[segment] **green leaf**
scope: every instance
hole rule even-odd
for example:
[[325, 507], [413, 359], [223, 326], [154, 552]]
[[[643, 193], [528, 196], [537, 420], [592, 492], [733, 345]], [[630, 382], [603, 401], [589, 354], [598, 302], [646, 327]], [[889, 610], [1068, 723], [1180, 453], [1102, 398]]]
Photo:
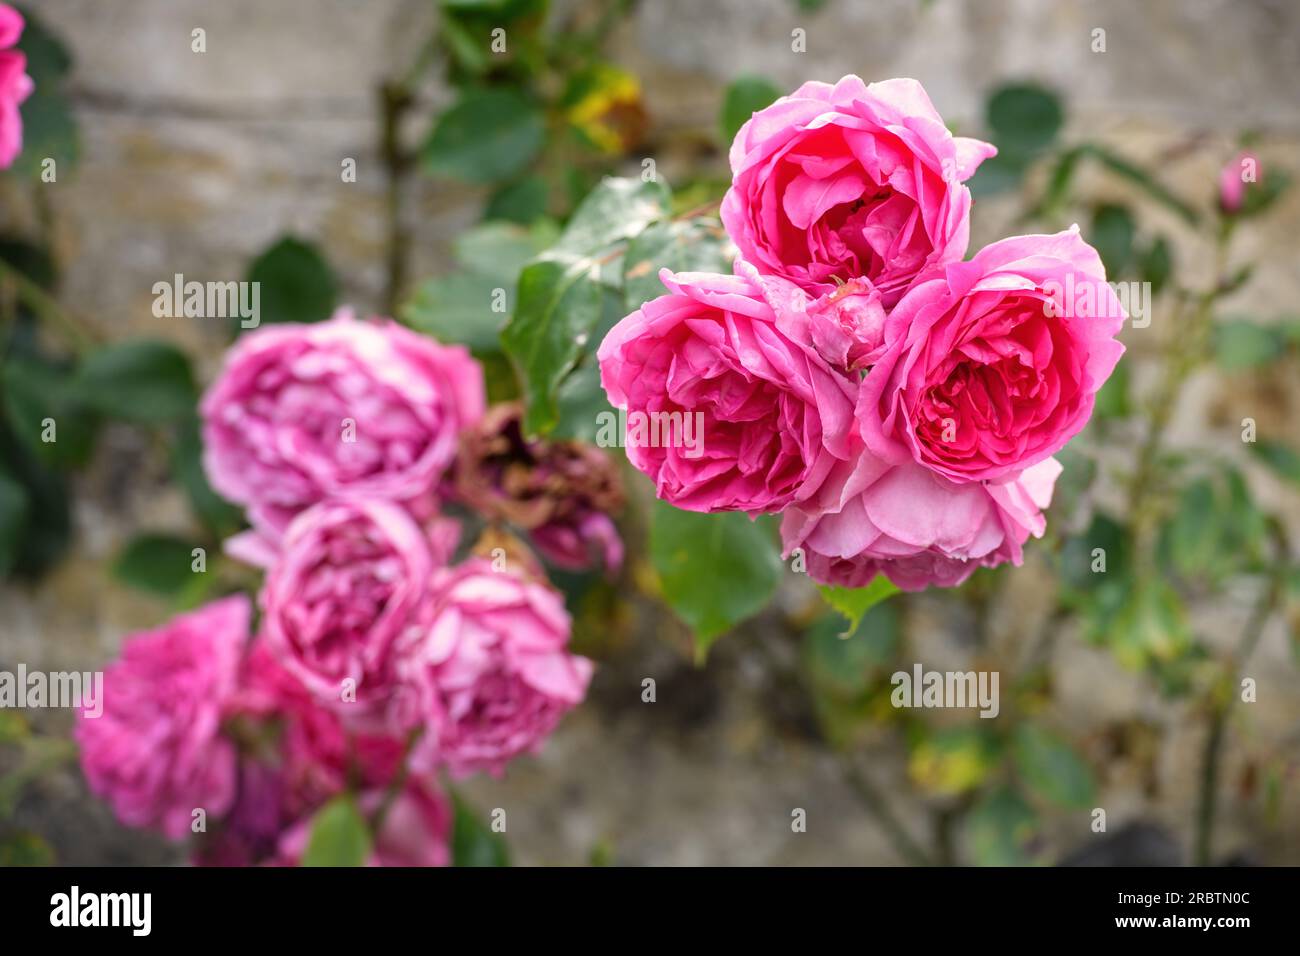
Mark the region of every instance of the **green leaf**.
[[1015, 732], [1014, 753], [1017, 770], [1028, 787], [1039, 796], [1051, 803], [1068, 808], [1079, 809], [1089, 807], [1095, 795], [1095, 783], [1091, 769], [1065, 740], [1050, 731], [1033, 724], [1021, 723]]
[[525, 94], [509, 89], [466, 90], [454, 105], [440, 116], [423, 148], [423, 162], [429, 171], [473, 183], [494, 183], [507, 180], [529, 166], [542, 147], [545, 135], [545, 122], [541, 107]]
[[848, 625], [841, 635], [846, 637], [857, 631], [865, 614], [878, 603], [899, 592], [900, 589], [882, 574], [878, 574], [870, 583], [863, 587], [857, 588], [823, 585], [818, 585], [818, 589], [826, 601], [847, 619]]
[[454, 254], [459, 264], [471, 272], [482, 275], [506, 278], [512, 284], [526, 264], [558, 239], [560, 229], [553, 221], [543, 219], [533, 223], [527, 228], [512, 222], [492, 221], [484, 222], [461, 234], [453, 243]]
[[1016, 791], [1006, 788], [989, 791], [972, 810], [966, 819], [965, 830], [971, 854], [976, 864], [982, 866], [1022, 866], [1034, 863], [1029, 847], [1039, 830], [1039, 822], [1033, 809]]
[[1193, 643], [1184, 608], [1177, 592], [1164, 581], [1141, 579], [1129, 584], [1120, 606], [1111, 618], [1105, 635], [1107, 642], [1121, 664], [1135, 670], [1145, 666], [1154, 667], [1172, 662], [1189, 652]]
[[65, 177], [79, 157], [80, 147], [77, 127], [70, 103], [64, 90], [64, 79], [71, 65], [71, 57], [63, 43], [27, 10], [23, 10], [26, 24], [17, 46], [27, 57], [26, 73], [32, 78], [34, 86], [32, 93], [20, 106], [22, 122], [23, 148], [12, 168], [17, 173], [33, 177], [41, 175], [43, 161], [48, 158], [55, 160], [57, 176]]
[[452, 851], [453, 865], [459, 867], [500, 867], [509, 866], [508, 848], [502, 836], [493, 831], [476, 816], [472, 809], [457, 794], [453, 794], [454, 816], [453, 820]]
[[131, 540], [115, 562], [113, 573], [118, 580], [133, 587], [164, 596], [174, 596], [190, 585], [195, 573], [192, 569], [194, 543], [170, 535], [144, 534]]
[[652, 224], [630, 241], [623, 259], [623, 299], [627, 312], [634, 311], [646, 302], [667, 293], [659, 277], [659, 271], [664, 268], [674, 272], [730, 272], [732, 259], [730, 244], [716, 220], [694, 219], [693, 220], [663, 221]]
[[759, 76], [744, 76], [733, 81], [726, 89], [719, 119], [722, 144], [729, 147], [740, 128], [749, 120], [754, 113], [770, 105], [782, 95], [782, 90], [770, 81]]
[[617, 243], [637, 235], [651, 223], [668, 216], [672, 197], [666, 185], [658, 180], [647, 182], [637, 179], [607, 177], [586, 196], [565, 228], [556, 249], [576, 256], [598, 256]]
[[538, 176], [528, 176], [518, 181], [503, 186], [490, 196], [483, 217], [488, 220], [502, 220], [527, 225], [546, 215], [549, 202], [549, 188], [545, 178]]
[[220, 496], [209, 484], [202, 462], [202, 444], [197, 417], [192, 416], [180, 424], [172, 448], [172, 462], [173, 476], [187, 494], [192, 508], [205, 527], [218, 537], [224, 537], [236, 531], [242, 524], [242, 511]]
[[516, 309], [501, 336], [502, 345], [520, 372], [527, 402], [524, 426], [529, 434], [546, 433], [554, 429], [560, 418], [556, 390], [584, 353], [591, 335], [602, 314], [603, 291], [593, 277], [591, 259], [568, 256], [541, 259], [524, 269], [519, 279]]
[[1057, 136], [1063, 121], [1063, 111], [1059, 98], [1049, 90], [1035, 84], [1013, 83], [1002, 86], [993, 92], [986, 105], [986, 118], [1000, 152], [1016, 157], [1031, 156], [1050, 146]]
[[1012, 154], [999, 154], [983, 161], [967, 184], [973, 197], [977, 198], [1014, 190], [1020, 187], [1028, 168], [1027, 161]]
[[[6, 414], [13, 430], [32, 452], [45, 463], [52, 466], [83, 465], [92, 452], [99, 419], [95, 412], [77, 400], [72, 373], [34, 356], [10, 356], [3, 368], [3, 400]], [[53, 422], [52, 441], [46, 441], [46, 420]]]
[[1284, 344], [1279, 330], [1242, 319], [1217, 321], [1214, 327], [1213, 344], [1216, 361], [1225, 371], [1234, 371], [1266, 364], [1282, 355]]
[[1285, 444], [1265, 439], [1261, 439], [1248, 446], [1255, 455], [1281, 477], [1293, 483], [1300, 484], [1300, 453]]
[[914, 744], [908, 763], [908, 773], [917, 785], [930, 792], [943, 795], [957, 795], [978, 788], [996, 767], [1000, 756], [1000, 746], [997, 739], [976, 721], [975, 725], [948, 727], [926, 732]]
[[[0, 471], [21, 486], [26, 498], [26, 517], [18, 534], [16, 558], [12, 560], [11, 572], [33, 578], [48, 569], [65, 551], [71, 539], [71, 517], [66, 481], [60, 473], [50, 469], [28, 450], [4, 423], [0, 420]], [[12, 494], [9, 509], [12, 515]]]
[[1153, 296], [1158, 295], [1165, 286], [1173, 272], [1173, 256], [1171, 246], [1163, 235], [1155, 238], [1149, 246], [1141, 253], [1138, 268], [1141, 279], [1151, 283]]
[[27, 522], [29, 507], [28, 495], [23, 485], [5, 470], [4, 463], [0, 461], [0, 576], [8, 574], [17, 561], [22, 544], [22, 535]]
[[76, 373], [75, 391], [77, 399], [110, 417], [146, 424], [175, 421], [192, 412], [197, 394], [188, 358], [170, 343], [153, 340], [131, 340], [105, 346], [87, 355]]
[[694, 630], [698, 657], [702, 660], [716, 638], [763, 607], [776, 589], [783, 567], [766, 523], [752, 521], [742, 513], [703, 514], [679, 509], [657, 499], [652, 512], [650, 539], [651, 560], [660, 578], [666, 603]]
[[[292, 237], [283, 237], [260, 254], [250, 265], [247, 281], [259, 283], [260, 323], [281, 323], [288, 322], [307, 323], [321, 321], [330, 317], [336, 305], [338, 292], [337, 283], [331, 268], [315, 245]], [[234, 319], [236, 330], [240, 328], [240, 320]]]
[[880, 604], [864, 615], [858, 627], [846, 637], [843, 632], [843, 619], [837, 614], [825, 615], [809, 628], [804, 638], [802, 652], [806, 666], [815, 681], [843, 693], [856, 693], [866, 689], [873, 671], [892, 661], [901, 637], [898, 613], [894, 604]]
[[370, 854], [371, 839], [366, 822], [353, 799], [347, 795], [334, 798], [317, 812], [312, 822], [308, 845], [300, 862], [303, 867], [358, 867], [364, 865]]
[[1132, 259], [1136, 226], [1131, 214], [1127, 208], [1118, 204], [1104, 203], [1095, 207], [1089, 238], [1101, 257], [1109, 279], [1115, 279], [1126, 269]]
[[505, 290], [504, 302], [508, 308], [509, 298], [514, 292], [514, 280], [504, 282], [498, 277], [467, 273], [458, 273], [452, 275], [432, 278], [421, 284], [413, 297], [401, 310], [402, 320], [413, 328], [437, 338], [440, 342], [464, 344], [476, 352], [496, 351], [500, 346], [501, 329], [507, 317], [504, 311], [494, 311], [492, 307], [499, 290]]
[[[1064, 584], [1085, 593], [1094, 591], [1107, 581], [1124, 578], [1128, 573], [1130, 547], [1127, 532], [1121, 524], [1105, 514], [1100, 512], [1095, 514], [1087, 530], [1068, 538], [1062, 547], [1060, 572]], [[1094, 564], [1100, 569], [1093, 571]], [[1099, 548], [1101, 553], [1094, 555]]]
[[5, 837], [0, 843], [0, 867], [44, 866], [52, 866], [55, 861], [54, 851], [44, 839], [37, 834], [25, 831], [21, 831]]

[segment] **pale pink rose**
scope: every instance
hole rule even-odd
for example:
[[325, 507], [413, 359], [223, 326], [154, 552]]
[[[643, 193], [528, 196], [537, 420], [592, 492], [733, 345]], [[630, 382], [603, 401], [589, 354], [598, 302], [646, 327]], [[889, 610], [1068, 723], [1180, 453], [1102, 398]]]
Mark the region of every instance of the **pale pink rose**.
[[1234, 214], [1240, 211], [1248, 188], [1256, 185], [1260, 180], [1262, 173], [1257, 155], [1249, 151], [1242, 151], [1222, 168], [1219, 175], [1219, 205], [1225, 213]]
[[1123, 307], [1107, 282], [1100, 258], [1075, 229], [1057, 234], [1014, 237], [988, 245], [968, 261], [947, 266], [945, 277], [917, 284], [890, 314], [886, 326], [887, 349], [863, 380], [856, 414], [869, 451], [891, 465], [914, 461], [955, 481], [1005, 480], [1057, 453], [1089, 421], [1097, 393], [1125, 349], [1115, 338], [1125, 319]]
[[420, 515], [432, 512], [437, 488], [456, 455], [459, 433], [483, 415], [485, 399], [482, 369], [462, 346], [443, 346], [388, 319], [356, 320], [348, 310], [340, 310], [330, 321], [314, 324], [269, 325], [245, 334], [228, 353], [223, 370], [202, 400], [204, 465], [214, 488], [232, 501], [247, 506], [254, 525], [272, 534], [281, 532], [295, 513], [332, 495], [359, 494], [406, 502]]
[[33, 91], [33, 82], [26, 72], [26, 53], [12, 48], [17, 43], [24, 28], [24, 19], [18, 11], [5, 4], [0, 4], [0, 168], [9, 168], [22, 150], [23, 132], [20, 106]]
[[512, 757], [536, 750], [566, 712], [583, 700], [593, 667], [591, 661], [567, 652], [571, 623], [560, 595], [551, 588], [494, 568], [488, 560], [474, 559], [437, 573], [434, 609], [429, 630], [404, 647], [399, 664], [405, 685], [411, 689], [403, 708], [406, 724], [425, 727], [413, 755], [413, 766], [427, 771], [442, 764], [459, 776], [479, 769], [499, 773]]
[[394, 644], [409, 631], [421, 631], [432, 573], [438, 565], [426, 535], [402, 506], [374, 499], [353, 498], [324, 502], [301, 513], [287, 528], [278, 562], [269, 570], [261, 596], [263, 637], [274, 658], [306, 687], [320, 704], [369, 727], [383, 725], [383, 714], [393, 695]]
[[210, 819], [220, 818], [229, 808], [235, 793], [236, 753], [233, 743], [222, 735], [221, 720], [236, 687], [240, 659], [249, 638], [250, 601], [238, 594], [181, 615], [160, 628], [127, 638], [120, 658], [104, 670], [103, 711], [99, 718], [80, 712], [75, 735], [80, 746], [82, 767], [91, 790], [111, 804], [120, 821], [130, 826], [156, 828], [175, 840], [190, 834], [193, 810], [202, 808]]
[[[446, 797], [429, 783], [411, 779], [388, 808], [366, 864], [372, 867], [438, 867], [450, 865], [451, 859], [449, 843], [453, 819], [453, 809]], [[306, 818], [285, 832], [279, 843], [276, 864], [283, 866], [298, 866], [310, 843], [311, 818]], [[387, 794], [381, 789], [362, 793], [358, 808], [368, 817], [379, 810]]]
[[963, 257], [969, 238], [970, 191], [962, 184], [995, 149], [991, 144], [951, 135], [919, 82], [912, 79], [894, 79], [867, 85], [851, 74], [834, 85], [812, 81], [755, 114], [739, 131], [729, 151], [733, 182], [721, 205], [721, 220], [744, 258], [762, 271], [792, 280], [817, 296], [835, 290], [836, 280], [869, 279], [890, 308], [919, 274]]
[[1042, 512], [1050, 503], [1054, 483], [1062, 468], [1054, 458], [1042, 461], [1014, 479], [982, 483], [954, 483], [910, 461], [893, 467], [865, 452], [852, 464], [842, 463], [813, 498], [786, 511], [780, 528], [786, 557], [797, 548], [803, 551], [809, 576], [822, 583], [854, 588], [864, 586], [880, 573], [904, 590], [920, 590], [931, 585], [945, 587], [959, 585], [979, 567], [1011, 562], [1020, 565], [1023, 545], [1030, 535], [1041, 537], [1046, 525]]
[[661, 271], [660, 278], [670, 291], [623, 319], [607, 334], [598, 351], [602, 382], [612, 405], [628, 411], [626, 450], [629, 461], [653, 480], [659, 497], [684, 510], [774, 512], [811, 493], [836, 461], [848, 458], [857, 378], [831, 368], [804, 332], [778, 318], [751, 270], [738, 263], [739, 276]]

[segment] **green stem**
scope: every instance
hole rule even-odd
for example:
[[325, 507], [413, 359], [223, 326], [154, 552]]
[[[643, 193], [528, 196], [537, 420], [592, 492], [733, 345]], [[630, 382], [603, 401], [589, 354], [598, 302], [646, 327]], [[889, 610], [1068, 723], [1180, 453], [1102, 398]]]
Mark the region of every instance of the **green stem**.
[[11, 284], [19, 300], [29, 308], [42, 320], [57, 328], [75, 352], [83, 353], [95, 346], [97, 337], [86, 329], [58, 304], [56, 300], [37, 284], [7, 263], [0, 261], [0, 277]]
[[880, 825], [901, 857], [911, 865], [930, 866], [933, 862], [928, 855], [903, 827], [895, 815], [882, 794], [855, 765], [846, 759], [843, 763], [845, 780], [859, 797], [868, 810]]

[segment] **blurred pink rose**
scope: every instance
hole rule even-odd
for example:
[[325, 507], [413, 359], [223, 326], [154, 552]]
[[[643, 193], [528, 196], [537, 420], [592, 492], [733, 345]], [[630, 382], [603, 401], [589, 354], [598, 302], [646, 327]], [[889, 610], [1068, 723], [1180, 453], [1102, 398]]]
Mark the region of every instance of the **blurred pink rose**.
[[905, 591], [920, 590], [931, 585], [945, 587], [959, 585], [979, 567], [1022, 562], [1022, 545], [1030, 535], [1041, 536], [1046, 526], [1042, 511], [1050, 504], [1054, 483], [1062, 468], [1054, 458], [1030, 467], [1016, 479], [982, 483], [955, 483], [909, 461], [893, 467], [865, 452], [852, 464], [841, 464], [814, 498], [793, 507], [783, 515], [781, 533], [786, 557], [797, 548], [804, 550], [809, 576], [822, 583], [854, 588], [865, 586], [880, 572]]
[[0, 168], [9, 168], [22, 149], [23, 133], [20, 106], [33, 91], [33, 82], [26, 72], [27, 63], [25, 53], [14, 48], [24, 29], [24, 19], [18, 11], [5, 4], [0, 4]]
[[880, 293], [886, 309], [894, 304], [919, 273], [962, 258], [968, 244], [970, 193], [962, 184], [995, 149], [991, 144], [951, 135], [916, 79], [893, 79], [868, 85], [851, 74], [834, 85], [812, 81], [755, 114], [739, 131], [729, 151], [734, 181], [721, 206], [721, 219], [743, 257], [761, 271], [791, 279], [817, 296], [835, 290], [836, 280], [868, 279]]
[[1242, 151], [1222, 168], [1219, 175], [1219, 206], [1225, 213], [1234, 214], [1240, 211], [1248, 188], [1258, 183], [1262, 174], [1258, 158], [1252, 151]]
[[280, 532], [296, 512], [332, 495], [351, 493], [407, 502], [419, 513], [431, 511], [434, 492], [456, 455], [459, 432], [482, 417], [485, 400], [482, 369], [462, 346], [443, 346], [388, 319], [356, 320], [348, 310], [340, 310], [331, 320], [317, 324], [268, 326], [245, 334], [228, 353], [223, 370], [202, 400], [204, 465], [214, 488], [232, 501], [247, 506], [255, 527]]
[[91, 790], [110, 803], [120, 820], [129, 826], [158, 828], [170, 838], [179, 839], [190, 834], [193, 810], [202, 808], [210, 819], [220, 818], [229, 808], [235, 792], [236, 752], [233, 743], [221, 735], [221, 719], [235, 690], [240, 659], [249, 636], [250, 602], [239, 594], [179, 616], [157, 630], [136, 634], [125, 641], [120, 659], [105, 669], [103, 714], [97, 718], [80, 713], [75, 734], [81, 750], [81, 762]]
[[427, 770], [442, 764], [459, 776], [482, 768], [498, 774], [515, 755], [535, 750], [567, 711], [583, 700], [593, 667], [591, 661], [567, 652], [571, 622], [558, 592], [505, 571], [495, 571], [488, 560], [473, 559], [439, 572], [435, 584], [436, 595], [431, 628], [403, 649], [399, 666], [410, 694], [403, 709], [406, 724], [426, 727], [413, 754], [413, 766]]
[[1097, 391], [1110, 375], [1125, 348], [1115, 338], [1126, 316], [1095, 250], [1081, 239], [1076, 229], [1056, 234], [1013, 237], [989, 245], [968, 261], [947, 266], [945, 277], [919, 284], [891, 311], [886, 326], [887, 349], [864, 379], [856, 410], [869, 451], [892, 465], [913, 461], [956, 481], [1005, 480], [1057, 453], [1089, 420]]
[[[669, 291], [620, 321], [605, 337], [598, 351], [602, 383], [613, 405], [628, 412], [627, 456], [630, 462], [653, 479], [659, 497], [684, 510], [775, 512], [813, 491], [837, 460], [847, 459], [858, 379], [832, 369], [803, 332], [779, 320], [750, 268], [740, 262], [736, 276], [662, 271], [660, 277]], [[680, 427], [673, 430], [665, 425], [674, 415]], [[634, 430], [639, 422], [643, 427], [641, 438]]]
[[[389, 806], [366, 865], [374, 867], [440, 867], [451, 863], [449, 843], [454, 812], [447, 798], [430, 784], [411, 779]], [[311, 818], [306, 818], [290, 828], [280, 840], [276, 862], [283, 866], [298, 866], [310, 842]], [[359, 809], [368, 816], [378, 811], [385, 797], [384, 790], [374, 790], [361, 794]]]
[[409, 631], [422, 631], [431, 577], [438, 564], [426, 535], [402, 506], [373, 499], [351, 498], [321, 503], [299, 514], [285, 532], [282, 553], [267, 575], [261, 597], [263, 634], [269, 651], [323, 705], [368, 726], [383, 726], [382, 714], [392, 699], [394, 644]]

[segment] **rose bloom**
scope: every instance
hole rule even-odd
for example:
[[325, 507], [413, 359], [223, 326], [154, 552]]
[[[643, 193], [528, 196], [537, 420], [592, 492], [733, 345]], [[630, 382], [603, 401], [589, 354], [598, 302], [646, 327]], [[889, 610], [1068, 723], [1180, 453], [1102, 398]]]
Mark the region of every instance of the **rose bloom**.
[[[1258, 157], [1252, 152], [1242, 151], [1223, 167], [1219, 175], [1219, 206], [1225, 213], [1234, 214], [1241, 210], [1248, 188], [1254, 186], [1260, 181], [1261, 173]], [[1251, 178], [1246, 179], [1249, 171]]]
[[1077, 228], [1059, 234], [1012, 237], [985, 247], [969, 261], [947, 266], [945, 277], [919, 284], [891, 311], [885, 328], [888, 348], [863, 381], [856, 413], [869, 451], [889, 463], [916, 462], [957, 482], [1008, 479], [1059, 451], [1089, 421], [1097, 392], [1112, 372], [1124, 348], [1115, 338], [1125, 319], [1124, 309], [1107, 282], [1099, 255], [1078, 234]]
[[[396, 797], [388, 808], [366, 864], [373, 867], [440, 867], [451, 863], [449, 843], [453, 819], [453, 810], [447, 798], [430, 784], [412, 779]], [[282, 866], [298, 866], [309, 845], [312, 819], [306, 818], [287, 830], [279, 842], [275, 863]], [[358, 808], [368, 816], [378, 811], [387, 795], [382, 789], [362, 793]]]
[[790, 279], [817, 295], [833, 291], [837, 280], [867, 279], [881, 293], [885, 308], [891, 307], [920, 272], [963, 258], [968, 243], [970, 195], [963, 183], [996, 150], [991, 144], [951, 135], [920, 84], [912, 79], [894, 79], [867, 85], [851, 74], [834, 85], [812, 81], [757, 113], [739, 130], [729, 152], [734, 181], [721, 206], [721, 220], [744, 258], [762, 271]]
[[438, 573], [431, 627], [405, 648], [399, 661], [404, 684], [411, 689], [403, 707], [406, 725], [425, 727], [412, 756], [412, 766], [426, 770], [444, 764], [457, 776], [483, 769], [497, 774], [512, 757], [537, 749], [565, 713], [583, 699], [594, 667], [588, 659], [567, 652], [571, 624], [560, 594], [547, 586], [504, 571], [494, 571], [491, 561], [474, 558]]
[[781, 533], [786, 558], [797, 548], [803, 550], [809, 576], [821, 583], [853, 588], [864, 586], [881, 573], [901, 589], [915, 591], [931, 585], [946, 587], [961, 584], [979, 567], [1011, 562], [1021, 564], [1023, 544], [1031, 534], [1039, 538], [1046, 527], [1042, 511], [1050, 504], [1054, 483], [1062, 468], [1054, 458], [1029, 468], [1015, 479], [982, 483], [954, 483], [912, 462], [891, 466], [865, 452], [852, 464], [841, 464], [814, 498], [789, 509], [782, 518]]
[[269, 652], [322, 704], [346, 717], [379, 726], [392, 693], [394, 643], [409, 630], [420, 630], [431, 578], [437, 563], [427, 535], [403, 507], [385, 501], [355, 498], [321, 503], [300, 514], [285, 531], [283, 551], [267, 576], [261, 596], [263, 635]]
[[25, 25], [22, 15], [15, 9], [5, 4], [0, 4], [0, 168], [10, 167], [22, 149], [23, 133], [20, 106], [33, 91], [33, 82], [26, 72], [27, 63], [25, 53], [13, 48], [18, 41]]
[[119, 819], [128, 826], [157, 828], [174, 840], [190, 834], [193, 810], [202, 808], [209, 818], [218, 818], [229, 809], [235, 792], [236, 746], [221, 733], [221, 719], [236, 687], [240, 659], [249, 637], [250, 603], [243, 595], [222, 599], [173, 619], [161, 628], [129, 637], [118, 660], [105, 669], [103, 713], [98, 719], [80, 712], [75, 735], [81, 750], [81, 763], [91, 790], [110, 803]]
[[[653, 480], [659, 497], [684, 510], [774, 512], [812, 492], [837, 461], [848, 457], [857, 379], [833, 369], [801, 331], [778, 319], [751, 267], [737, 262], [738, 276], [661, 271], [660, 277], [670, 293], [649, 302], [614, 326], [598, 349], [602, 383], [612, 405], [628, 411], [626, 450], [629, 461]], [[687, 429], [650, 427], [675, 416]], [[648, 440], [635, 434], [638, 421], [646, 425]]]
[[502, 403], [491, 407], [477, 426], [462, 436], [462, 447], [456, 475], [456, 497], [489, 520], [504, 520], [527, 532], [534, 546], [556, 566], [579, 572], [599, 565], [616, 574], [623, 560], [623, 543], [609, 514], [622, 509], [624, 497], [621, 479], [608, 453], [581, 441], [532, 439], [525, 436], [522, 427], [523, 407], [516, 403]]
[[269, 326], [244, 334], [228, 354], [222, 372], [202, 400], [204, 464], [213, 488], [232, 501], [247, 506], [254, 525], [280, 532], [295, 513], [331, 495], [360, 494], [408, 502], [417, 510], [427, 510], [445, 472], [456, 456], [459, 432], [482, 417], [485, 400], [482, 369], [462, 346], [443, 346], [388, 319], [356, 320], [348, 310], [341, 310], [325, 323]]
[[337, 714], [320, 706], [306, 688], [276, 661], [262, 642], [258, 640], [243, 661], [238, 689], [228, 707], [227, 725], [241, 748], [236, 795], [229, 813], [220, 821], [210, 821], [209, 831], [195, 853], [195, 864], [215, 866], [252, 865], [273, 859], [287, 830], [355, 782], [361, 789], [381, 789], [399, 772], [405, 742], [395, 737], [351, 733]]

